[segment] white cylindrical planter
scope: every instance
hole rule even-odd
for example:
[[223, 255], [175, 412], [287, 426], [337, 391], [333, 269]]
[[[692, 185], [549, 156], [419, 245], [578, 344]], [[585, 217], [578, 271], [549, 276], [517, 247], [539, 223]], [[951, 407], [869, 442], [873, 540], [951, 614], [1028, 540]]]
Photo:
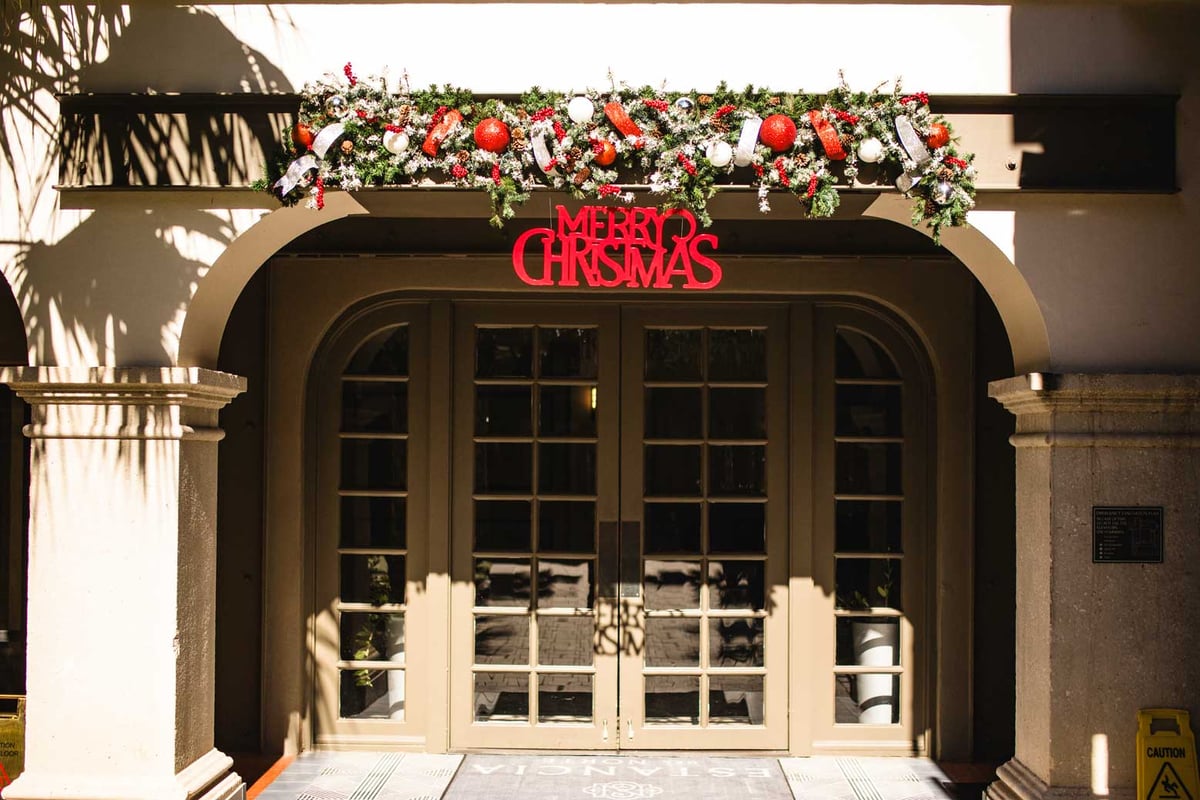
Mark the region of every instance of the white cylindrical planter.
[[[387, 670], [387, 697], [389, 718], [399, 720], [403, 719], [405, 714], [405, 685], [406, 673], [404, 669]], [[405, 617], [395, 616], [389, 620], [388, 631], [388, 646], [386, 656], [388, 661], [402, 666], [405, 662]]]
[[[896, 653], [899, 625], [894, 622], [866, 621], [854, 621], [851, 626], [856, 664], [860, 666], [894, 666]], [[860, 710], [859, 724], [891, 724], [893, 720], [893, 710], [896, 699], [893, 694], [894, 674], [857, 674], [856, 679], [856, 693], [855, 700]]]

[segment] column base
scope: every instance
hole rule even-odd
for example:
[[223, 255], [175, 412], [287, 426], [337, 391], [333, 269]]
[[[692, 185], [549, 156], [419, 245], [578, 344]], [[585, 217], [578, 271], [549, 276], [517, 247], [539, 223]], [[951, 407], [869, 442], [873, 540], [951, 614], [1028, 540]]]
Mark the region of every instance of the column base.
[[[984, 793], [984, 800], [1085, 800], [1094, 800], [1099, 796], [1094, 794], [1089, 787], [1072, 786], [1068, 787], [1052, 786], [1044, 782], [1031, 770], [1015, 758], [997, 768], [997, 781], [989, 785]], [[1103, 797], [1109, 800], [1135, 800], [1135, 791], [1127, 788], [1113, 788]]]
[[244, 800], [246, 787], [239, 775], [231, 771], [233, 760], [214, 748], [171, 778], [126, 776], [94, 776], [26, 771], [2, 792], [5, 800]]

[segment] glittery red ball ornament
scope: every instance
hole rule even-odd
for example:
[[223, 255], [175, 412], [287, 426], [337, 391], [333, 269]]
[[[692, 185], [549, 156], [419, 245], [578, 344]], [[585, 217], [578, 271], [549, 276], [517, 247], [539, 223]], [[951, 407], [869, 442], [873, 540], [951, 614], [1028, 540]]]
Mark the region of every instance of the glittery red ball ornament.
[[307, 124], [299, 123], [294, 126], [292, 133], [292, 140], [297, 149], [304, 153], [310, 150], [315, 138], [313, 131]]
[[507, 147], [510, 141], [510, 134], [507, 125], [502, 121], [496, 118], [487, 118], [480, 121], [476, 126], [474, 132], [475, 143], [482, 149], [494, 153], [500, 153]]
[[795, 122], [788, 116], [781, 114], [776, 114], [767, 117], [762, 123], [759, 132], [760, 141], [778, 153], [784, 152], [792, 147], [796, 139], [797, 129]]
[[930, 126], [930, 131], [926, 138], [926, 142], [930, 147], [935, 149], [943, 147], [948, 144], [950, 140], [950, 136], [948, 128], [944, 125], [939, 123], [935, 123]]
[[593, 161], [600, 166], [608, 166], [614, 163], [617, 153], [615, 146], [609, 140], [600, 140], [600, 150], [595, 153]]

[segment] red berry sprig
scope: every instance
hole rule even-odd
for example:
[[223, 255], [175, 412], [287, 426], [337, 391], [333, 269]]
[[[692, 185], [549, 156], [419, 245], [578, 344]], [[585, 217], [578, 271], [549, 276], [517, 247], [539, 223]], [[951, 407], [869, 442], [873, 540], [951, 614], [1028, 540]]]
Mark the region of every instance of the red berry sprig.
[[357, 83], [357, 79], [353, 73], [351, 62], [347, 62], [344, 67], [343, 71], [349, 83], [350, 87], [354, 87]]
[[832, 112], [838, 120], [854, 125], [859, 122], [859, 117], [851, 113], [838, 109], [833, 109]]
[[604, 197], [616, 195], [620, 193], [620, 188], [614, 184], [606, 184], [598, 187], [597, 192], [600, 197]]
[[600, 140], [596, 139], [590, 139], [590, 146], [593, 153], [597, 155], [601, 154], [605, 149], [604, 143]]
[[553, 120], [553, 127], [556, 138], [560, 143], [566, 138], [566, 132], [564, 127], [559, 120]]
[[790, 188], [790, 179], [785, 170], [786, 165], [784, 159], [781, 157], [774, 162], [774, 167], [779, 174], [780, 178], [779, 178], [781, 185], [785, 188]]
[[736, 105], [728, 104], [720, 107], [713, 113], [712, 118], [715, 121], [720, 119], [736, 110]]
[[914, 94], [904, 96], [900, 98], [900, 104], [906, 104], [916, 102], [925, 105], [929, 105], [929, 95], [924, 92], [919, 92]]
[[814, 173], [810, 178], [805, 197], [810, 199], [815, 195], [819, 181], [818, 176]]
[[501, 173], [500, 168], [498, 164], [493, 164], [491, 170], [491, 176], [493, 183], [497, 186], [501, 186]]
[[762, 165], [756, 162], [752, 164], [752, 165], [757, 177], [762, 177], [764, 173], [764, 169]]
[[467, 177], [468, 171], [462, 164], [454, 164], [451, 169], [451, 176], [457, 180], [461, 180]]
[[544, 169], [544, 172], [548, 173], [557, 167], [559, 161], [556, 157], [552, 157], [546, 165]]
[[449, 110], [448, 106], [439, 106], [434, 113], [428, 126], [427, 133], [437, 126], [442, 120]]
[[405, 129], [401, 126], [389, 123], [385, 125], [385, 131], [392, 133], [399, 133]]
[[531, 115], [530, 119], [534, 122], [536, 122], [551, 118], [554, 114], [554, 109], [551, 107], [545, 107]]
[[665, 100], [651, 99], [643, 100], [643, 104], [652, 109], [661, 113], [665, 113], [669, 109], [669, 105]]
[[964, 160], [952, 156], [944, 158], [944, 163], [951, 165], [960, 169], [967, 169], [968, 163]]
[[694, 176], [697, 170], [696, 165], [682, 152], [677, 153], [677, 160], [688, 174]]
[[323, 177], [318, 176], [316, 180], [316, 190], [315, 201], [317, 209], [319, 210], [323, 209], [325, 204], [324, 199], [325, 189]]

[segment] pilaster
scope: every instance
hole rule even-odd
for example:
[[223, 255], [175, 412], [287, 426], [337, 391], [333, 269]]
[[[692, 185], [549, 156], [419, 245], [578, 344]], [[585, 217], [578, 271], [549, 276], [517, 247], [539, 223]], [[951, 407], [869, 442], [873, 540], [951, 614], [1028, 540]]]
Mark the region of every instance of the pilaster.
[[245, 389], [244, 378], [192, 368], [91, 368], [19, 367], [0, 370], [0, 378], [31, 406], [31, 422], [24, 431], [31, 440], [28, 605], [26, 771], [3, 794], [10, 799], [224, 800], [244, 796], [244, 785], [228, 757], [213, 748], [217, 442], [224, 436], [217, 424], [219, 409]]
[[[1154, 375], [1045, 375], [992, 382], [989, 394], [1015, 415], [1017, 534], [1016, 681], [1016, 753], [986, 793], [991, 800], [1036, 800], [1104, 795], [1132, 799], [1136, 785], [1136, 711], [1152, 705], [1200, 710], [1200, 626], [1200, 593], [1195, 590], [1200, 554], [1200, 376]], [[1092, 511], [1095, 506], [1163, 507], [1163, 563], [1093, 563]]]

